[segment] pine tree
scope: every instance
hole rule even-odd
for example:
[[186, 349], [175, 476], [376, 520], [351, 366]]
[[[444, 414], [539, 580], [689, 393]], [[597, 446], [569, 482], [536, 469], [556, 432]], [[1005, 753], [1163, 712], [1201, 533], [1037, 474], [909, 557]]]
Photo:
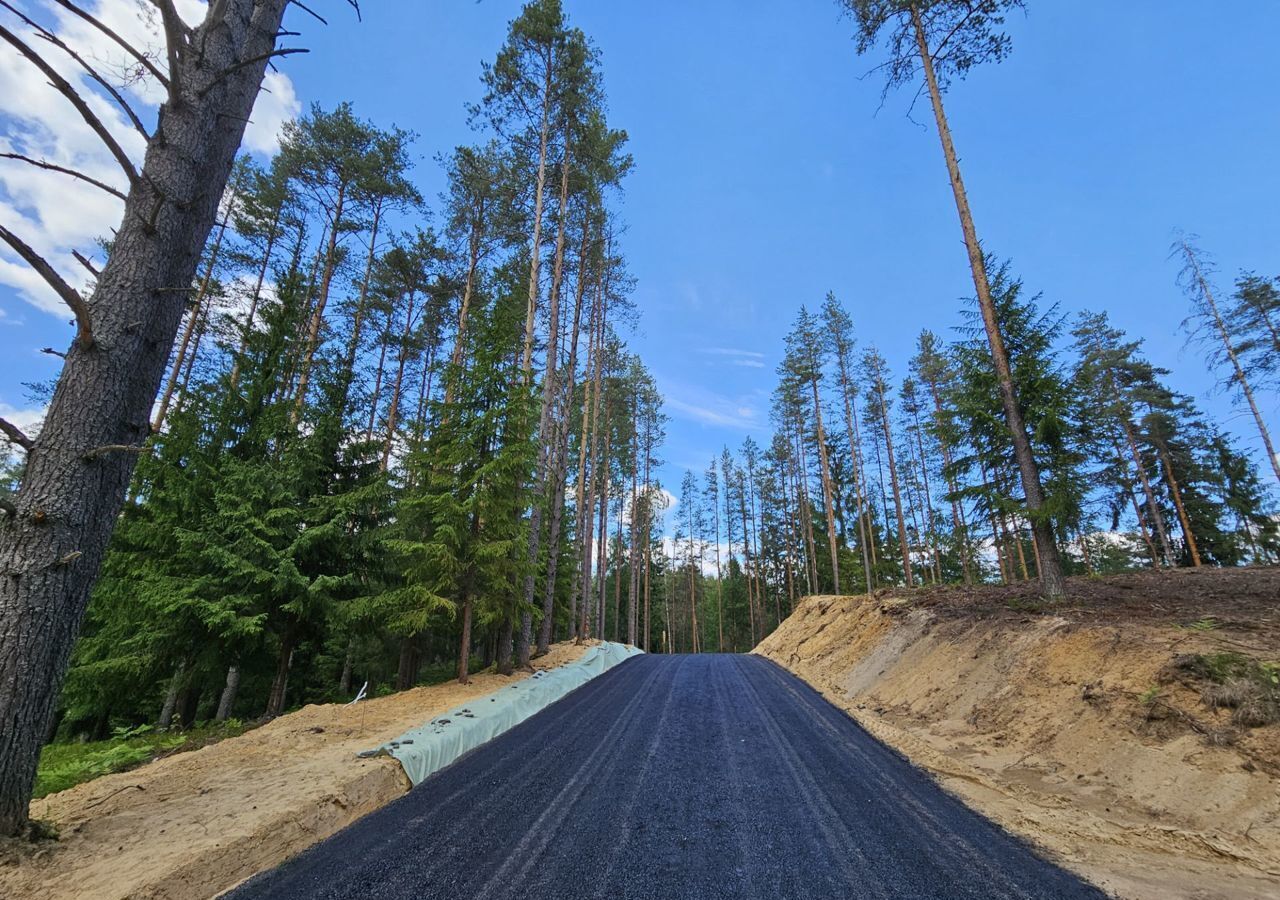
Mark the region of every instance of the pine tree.
[[930, 98], [968, 254], [980, 314], [994, 369], [1006, 426], [1010, 434], [1024, 494], [1024, 501], [1039, 550], [1041, 583], [1047, 597], [1058, 600], [1063, 594], [1062, 568], [1052, 525], [1052, 513], [1046, 509], [1046, 494], [1036, 462], [1029, 430], [1023, 418], [1023, 402], [1017, 393], [1013, 369], [1017, 365], [1002, 334], [986, 260], [973, 219], [942, 97], [951, 77], [962, 77], [973, 67], [989, 61], [998, 62], [1010, 52], [1011, 40], [1000, 30], [1006, 12], [1023, 7], [1022, 0], [983, 0], [977, 4], [964, 0], [841, 0], [841, 5], [856, 21], [858, 53], [866, 53], [877, 43], [882, 32], [889, 29], [886, 92], [921, 75]]

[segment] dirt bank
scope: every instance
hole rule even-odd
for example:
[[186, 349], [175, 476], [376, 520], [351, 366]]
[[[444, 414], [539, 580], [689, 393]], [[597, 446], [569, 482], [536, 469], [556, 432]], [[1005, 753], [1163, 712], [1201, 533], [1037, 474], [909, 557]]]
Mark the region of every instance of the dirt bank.
[[805, 679], [877, 736], [938, 776], [945, 788], [1117, 896], [1152, 900], [1280, 897], [1280, 724], [1259, 724], [1275, 716], [1274, 664], [1280, 656], [1280, 570], [1214, 571], [1072, 580], [1067, 601], [1051, 608], [1039, 602], [1034, 587], [946, 589], [807, 599], [757, 650]]
[[[525, 676], [479, 675], [466, 687], [455, 683], [421, 688], [356, 704], [307, 706], [244, 735], [198, 750], [163, 759], [132, 771], [100, 778], [33, 803], [32, 816], [52, 822], [61, 834], [57, 843], [6, 847], [0, 862], [0, 897], [63, 900], [71, 898], [193, 900], [210, 897], [304, 849], [402, 794], [410, 786], [398, 763], [388, 758], [357, 759], [354, 754], [394, 738], [451, 707], [487, 694]], [[534, 666], [552, 668], [579, 657], [587, 648], [560, 643]]]

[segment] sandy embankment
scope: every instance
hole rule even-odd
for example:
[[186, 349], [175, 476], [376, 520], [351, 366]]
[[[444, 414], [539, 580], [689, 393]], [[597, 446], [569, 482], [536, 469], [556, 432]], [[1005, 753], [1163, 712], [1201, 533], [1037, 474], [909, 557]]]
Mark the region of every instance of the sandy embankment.
[[[33, 803], [32, 816], [56, 824], [61, 840], [33, 847], [11, 848], [0, 862], [0, 897], [63, 900], [72, 898], [193, 900], [210, 897], [312, 845], [404, 793], [410, 785], [398, 763], [388, 757], [357, 759], [354, 754], [396, 737], [440, 713], [526, 677], [479, 674], [466, 687], [453, 683], [416, 689], [351, 705], [311, 705], [240, 736], [194, 751], [165, 758], [129, 772], [103, 777]], [[533, 665], [545, 670], [579, 658], [590, 645], [559, 644]]]
[[1210, 711], [1193, 685], [1170, 675], [1175, 658], [1197, 653], [1244, 652], [1265, 660], [1280, 657], [1274, 613], [1234, 620], [1217, 608], [1220, 624], [1208, 630], [1158, 623], [1159, 614], [1134, 615], [1089, 609], [1021, 614], [1006, 607], [967, 613], [953, 604], [915, 604], [902, 597], [815, 597], [802, 602], [791, 617], [755, 650], [798, 674], [882, 740], [935, 774], [946, 789], [1116, 896], [1146, 900], [1280, 898], [1280, 725], [1249, 729], [1231, 728], [1229, 711]]

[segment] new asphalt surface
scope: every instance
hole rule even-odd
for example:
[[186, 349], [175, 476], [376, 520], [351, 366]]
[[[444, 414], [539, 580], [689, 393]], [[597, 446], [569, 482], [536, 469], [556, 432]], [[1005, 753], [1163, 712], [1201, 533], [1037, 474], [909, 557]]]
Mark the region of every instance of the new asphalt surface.
[[577, 898], [851, 898], [1063, 898], [1101, 900], [1105, 895], [1035, 854], [1023, 844], [942, 791], [929, 777], [877, 741], [796, 677], [761, 657], [733, 655], [649, 656], [631, 659], [422, 783], [400, 799], [230, 894], [236, 900], [337, 898], [573, 900]]

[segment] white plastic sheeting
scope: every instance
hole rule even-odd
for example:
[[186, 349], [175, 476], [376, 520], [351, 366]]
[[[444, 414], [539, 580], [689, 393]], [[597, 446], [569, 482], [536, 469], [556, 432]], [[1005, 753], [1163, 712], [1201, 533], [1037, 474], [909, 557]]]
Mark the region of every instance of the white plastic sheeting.
[[466, 706], [441, 715], [366, 754], [387, 753], [398, 760], [414, 786], [472, 749], [496, 737], [553, 703], [600, 674], [643, 651], [624, 644], [605, 642], [591, 648], [578, 660], [550, 670], [542, 670], [493, 694], [478, 698]]

